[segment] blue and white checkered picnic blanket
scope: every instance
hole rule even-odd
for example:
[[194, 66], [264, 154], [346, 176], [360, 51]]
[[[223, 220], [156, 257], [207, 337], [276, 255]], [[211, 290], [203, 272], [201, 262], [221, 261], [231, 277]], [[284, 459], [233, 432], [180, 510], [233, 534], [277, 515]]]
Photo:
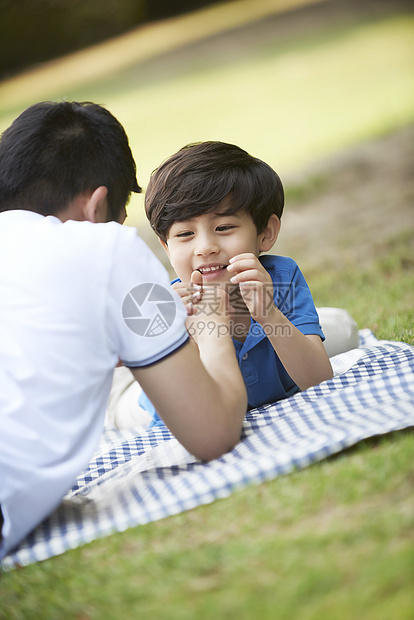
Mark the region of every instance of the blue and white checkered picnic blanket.
[[58, 509], [43, 522], [11, 553], [3, 559], [2, 565], [4, 569], [45, 559], [108, 534], [159, 519], [227, 496], [237, 489], [251, 483], [258, 483], [306, 466], [344, 449], [365, 438], [405, 428], [414, 425], [414, 347], [407, 344], [388, 341], [378, 341], [369, 330], [361, 330], [361, 348], [332, 358], [335, 378], [287, 399], [251, 411], [247, 414], [240, 443], [229, 453], [208, 463], [197, 461], [179, 443], [166, 428], [132, 431], [105, 429], [98, 451]]

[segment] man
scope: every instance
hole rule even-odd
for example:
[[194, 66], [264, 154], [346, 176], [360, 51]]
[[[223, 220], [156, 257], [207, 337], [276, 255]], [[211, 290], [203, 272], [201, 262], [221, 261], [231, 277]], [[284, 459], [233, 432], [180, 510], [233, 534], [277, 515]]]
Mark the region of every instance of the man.
[[229, 334], [225, 294], [219, 293], [220, 305], [208, 316], [209, 330], [203, 328], [203, 317], [201, 313], [197, 347], [188, 338], [185, 325], [186, 309], [177, 295], [170, 291], [168, 274], [132, 228], [122, 228], [130, 192], [141, 192], [136, 179], [136, 168], [124, 129], [108, 110], [93, 103], [39, 103], [25, 110], [4, 133], [0, 142], [0, 504], [3, 521], [0, 554], [1, 558], [57, 506], [89, 460], [99, 440], [114, 368], [119, 360], [132, 371], [169, 428], [187, 449], [200, 459], [209, 460], [232, 448], [238, 440], [247, 404], [246, 393]]

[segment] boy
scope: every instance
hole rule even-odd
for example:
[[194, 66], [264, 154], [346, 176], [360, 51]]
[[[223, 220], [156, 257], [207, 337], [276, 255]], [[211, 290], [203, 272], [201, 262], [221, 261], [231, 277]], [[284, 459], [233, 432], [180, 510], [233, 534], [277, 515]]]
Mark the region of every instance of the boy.
[[[310, 291], [296, 263], [288, 257], [260, 255], [271, 250], [278, 237], [284, 204], [284, 191], [279, 177], [271, 167], [234, 145], [218, 142], [204, 142], [186, 146], [168, 159], [152, 174], [146, 193], [145, 204], [147, 217], [160, 240], [178, 277], [172, 285], [188, 306], [187, 326], [191, 335], [202, 328], [203, 324], [195, 313], [197, 308], [202, 308], [208, 316], [203, 328], [210, 333], [215, 326], [209, 326], [208, 319], [213, 316], [218, 287], [225, 287], [230, 299], [230, 329], [238, 361], [247, 390], [249, 409], [282, 399], [332, 377], [332, 368], [322, 342], [324, 338]], [[151, 427], [162, 423], [148, 397], [142, 392], [139, 401], [140, 407], [152, 414]]]
[[[114, 369], [121, 359], [153, 401], [168, 426], [185, 447], [200, 459], [209, 460], [232, 448], [239, 439], [247, 404], [246, 394], [230, 338], [206, 338], [203, 332], [197, 335], [199, 353], [188, 337], [185, 322], [187, 314], [179, 297], [170, 290], [167, 273], [133, 229], [121, 226], [130, 192], [141, 192], [136, 179], [136, 168], [123, 127], [110, 112], [95, 104], [70, 102], [53, 103], [45, 102], [26, 109], [1, 136], [0, 150], [0, 558], [8, 552], [59, 503], [95, 451], [101, 432]], [[212, 318], [219, 331], [229, 325], [224, 296], [220, 296], [217, 314]], [[143, 303], [154, 292], [156, 303]], [[159, 330], [158, 314], [162, 312], [165, 319]]]

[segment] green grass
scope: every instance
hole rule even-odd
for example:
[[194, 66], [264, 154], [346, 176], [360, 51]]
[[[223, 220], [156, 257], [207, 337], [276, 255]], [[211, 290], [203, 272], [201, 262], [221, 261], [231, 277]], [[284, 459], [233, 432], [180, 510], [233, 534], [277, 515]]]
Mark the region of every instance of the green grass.
[[[163, 620], [251, 620], [411, 620], [414, 616], [414, 534], [413, 469], [414, 434], [408, 430], [370, 441], [299, 472], [238, 491], [228, 498], [161, 521], [118, 533], [46, 561], [0, 575], [0, 619], [11, 620], [112, 620], [147, 617]], [[49, 86], [45, 96], [99, 100], [104, 103], [121, 119], [128, 131], [144, 186], [153, 167], [187, 141], [211, 138], [234, 141], [275, 166], [282, 173], [360, 141], [410, 123], [414, 115], [413, 47], [414, 20], [405, 15], [349, 24], [317, 27], [299, 40], [259, 44], [255, 52], [235, 60], [208, 64], [205, 57], [186, 60], [174, 74], [160, 75], [145, 75], [141, 65], [89, 85], [56, 92]], [[346, 263], [341, 270], [311, 271], [307, 276], [317, 305], [332, 305], [347, 308], [360, 326], [373, 329], [377, 337], [414, 343], [414, 280], [412, 235], [408, 233], [384, 243], [370, 266], [362, 269]], [[296, 200], [324, 190], [325, 181], [321, 176], [311, 187], [294, 187]], [[3, 106], [0, 110], [0, 128], [11, 122], [11, 110]], [[129, 223], [141, 222], [142, 198], [133, 203], [139, 213]], [[28, 94], [23, 105], [32, 103]]]
[[414, 609], [412, 589], [414, 558], [413, 534], [412, 463], [414, 436], [409, 432], [402, 432], [374, 443], [366, 442], [354, 450], [297, 473], [240, 491], [229, 498], [168, 519], [112, 536], [61, 556], [2, 576], [0, 582], [0, 614], [7, 619], [42, 620], [84, 618], [115, 620], [149, 614], [156, 619], [248, 619], [349, 620], [358, 617], [375, 620], [411, 620]]
[[307, 279], [317, 306], [334, 306], [346, 308], [360, 326], [371, 328], [379, 339], [399, 340], [414, 345], [414, 254], [412, 230], [409, 230], [384, 243], [377, 259], [369, 269], [358, 269], [353, 265], [341, 271], [322, 272], [318, 271], [309, 273]]
[[[176, 516], [110, 536], [46, 561], [0, 575], [0, 617], [9, 620], [61, 620], [68, 619], [115, 620], [143, 615], [163, 620], [223, 619], [252, 620], [352, 620], [357, 617], [366, 620], [411, 620], [414, 614], [413, 580], [414, 576], [414, 470], [412, 456], [414, 452], [414, 434], [408, 430], [363, 442], [349, 450], [301, 471], [237, 491], [228, 498]], [[384, 253], [367, 269], [356, 274], [351, 266], [341, 272], [325, 272], [322, 278], [311, 274], [310, 280], [317, 305], [333, 302], [348, 309], [361, 325], [373, 328], [379, 337], [413, 342], [414, 277], [410, 235], [403, 235], [384, 246]]]

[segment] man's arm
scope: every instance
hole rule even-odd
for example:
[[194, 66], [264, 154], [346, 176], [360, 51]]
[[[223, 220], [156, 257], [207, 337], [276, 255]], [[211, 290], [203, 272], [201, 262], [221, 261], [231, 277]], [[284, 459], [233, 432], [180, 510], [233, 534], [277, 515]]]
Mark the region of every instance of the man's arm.
[[255, 255], [246, 253], [237, 256], [231, 259], [228, 269], [232, 275], [231, 282], [240, 285], [241, 294], [253, 318], [265, 328], [266, 325], [273, 328], [265, 331], [275, 351], [289, 375], [302, 391], [333, 377], [332, 368], [321, 339], [318, 335], [303, 335], [273, 303], [273, 284], [270, 276]]
[[170, 356], [149, 367], [131, 369], [134, 375], [153, 404], [159, 415], [171, 431], [190, 453], [202, 460], [211, 460], [230, 450], [239, 441], [243, 422], [247, 407], [247, 397], [245, 387], [236, 358], [233, 344], [229, 334], [228, 317], [219, 314], [207, 317], [199, 313], [195, 319], [194, 329], [198, 329], [197, 346], [191, 341]]

